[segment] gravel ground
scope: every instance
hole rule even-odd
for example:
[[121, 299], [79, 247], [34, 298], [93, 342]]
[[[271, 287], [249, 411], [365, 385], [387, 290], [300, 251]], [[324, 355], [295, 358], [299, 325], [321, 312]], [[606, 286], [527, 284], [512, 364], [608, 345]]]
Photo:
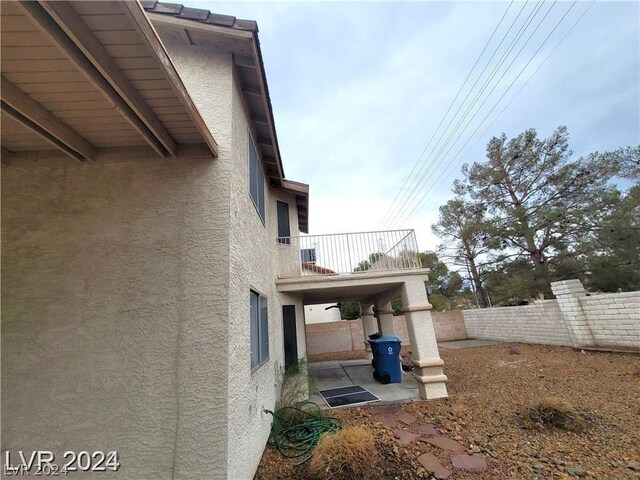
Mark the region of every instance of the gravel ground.
[[[421, 422], [433, 424], [440, 433], [464, 445], [468, 453], [481, 452], [487, 461], [489, 468], [480, 472], [470, 472], [452, 468], [449, 454], [424, 442], [416, 441], [401, 447], [394, 438], [392, 429], [383, 426], [368, 407], [332, 410], [330, 414], [341, 418], [346, 425], [364, 425], [374, 433], [381, 460], [377, 464], [376, 478], [403, 479], [431, 478], [429, 474], [416, 460], [420, 454], [430, 452], [437, 456], [443, 466], [452, 471], [448, 479], [532, 479], [555, 478], [640, 479], [640, 446], [640, 356], [631, 354], [581, 353], [569, 348], [515, 344], [503, 344], [495, 346], [457, 350], [442, 350], [450, 397], [442, 400], [402, 404], [402, 411], [412, 414]], [[531, 430], [521, 427], [518, 417], [529, 405], [550, 396], [557, 396], [573, 404], [577, 410], [589, 418], [589, 426], [584, 432], [574, 433], [556, 429]], [[257, 479], [276, 479], [307, 478], [304, 466], [295, 467], [294, 462], [283, 459], [277, 451], [267, 447], [256, 475]]]

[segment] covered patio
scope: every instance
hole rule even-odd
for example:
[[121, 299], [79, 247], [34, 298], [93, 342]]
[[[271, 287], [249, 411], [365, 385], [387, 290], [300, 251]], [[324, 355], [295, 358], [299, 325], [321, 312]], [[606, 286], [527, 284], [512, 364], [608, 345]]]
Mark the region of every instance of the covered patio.
[[[295, 255], [294, 262], [283, 262], [287, 267], [276, 282], [278, 291], [299, 297], [305, 305], [327, 304], [332, 302], [353, 301], [359, 303], [362, 315], [363, 344], [371, 360], [371, 349], [368, 342], [369, 336], [378, 333], [382, 336], [396, 336], [391, 300], [401, 298], [412, 350], [411, 362], [415, 369], [409, 374], [403, 375], [402, 389], [391, 396], [398, 397], [431, 399], [447, 397], [446, 378], [439, 353], [424, 282], [428, 279], [428, 269], [422, 268], [417, 255], [418, 250], [413, 230], [295, 237], [288, 237], [281, 243], [294, 246], [288, 253]], [[372, 383], [370, 363], [365, 360], [359, 364], [339, 364], [313, 367], [321, 379], [324, 372], [335, 388], [337, 383], [366, 384], [377, 390], [378, 386]], [[308, 268], [311, 263], [317, 268]]]

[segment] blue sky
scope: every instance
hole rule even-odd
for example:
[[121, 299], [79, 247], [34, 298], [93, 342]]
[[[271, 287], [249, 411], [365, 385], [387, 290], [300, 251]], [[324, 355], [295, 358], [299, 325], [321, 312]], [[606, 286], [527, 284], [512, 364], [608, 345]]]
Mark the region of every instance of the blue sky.
[[[381, 229], [381, 221], [508, 6], [509, 2], [369, 2], [223, 3], [203, 2], [190, 5], [257, 21], [286, 177], [310, 184], [310, 234]], [[459, 174], [462, 163], [482, 159], [489, 137], [503, 133], [513, 136], [532, 126], [544, 137], [560, 124], [569, 127], [571, 147], [576, 156], [640, 143], [640, 2], [596, 2], [535, 75], [529, 78], [591, 3], [562, 1], [539, 3], [514, 1], [474, 73], [434, 140], [438, 148], [429, 151], [426, 183], [414, 202], [403, 202], [389, 227], [415, 228], [421, 249], [433, 249], [439, 241], [429, 232], [439, 206], [448, 200], [453, 179]], [[478, 90], [527, 17], [533, 20], [475, 106], [479, 106], [494, 85], [498, 85], [466, 129], [466, 120], [449, 142], [436, 142], [462, 99], [522, 8], [521, 14], [474, 92]], [[506, 90], [506, 95], [473, 137], [473, 131]], [[424, 192], [428, 192], [415, 214], [402, 223]], [[539, 22], [540, 26], [517, 57], [516, 54]], [[501, 116], [497, 116], [527, 81], [526, 85]], [[567, 11], [566, 16], [544, 45], [543, 41]], [[533, 56], [520, 78], [515, 77]]]

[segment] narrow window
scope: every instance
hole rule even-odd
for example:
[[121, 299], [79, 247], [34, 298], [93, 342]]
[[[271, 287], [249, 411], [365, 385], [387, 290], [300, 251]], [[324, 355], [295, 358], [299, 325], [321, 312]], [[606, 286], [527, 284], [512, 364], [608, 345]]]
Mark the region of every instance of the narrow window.
[[268, 312], [267, 299], [263, 296], [252, 290], [250, 292], [250, 318], [251, 368], [252, 370], [264, 364], [269, 358]]
[[265, 204], [264, 183], [265, 179], [260, 160], [250, 135], [249, 136], [248, 140], [249, 160], [249, 191], [255, 207], [264, 226], [265, 223]]
[[251, 349], [251, 368], [253, 369], [260, 365], [259, 358], [259, 320], [258, 322], [259, 314], [259, 295], [251, 290], [250, 295], [250, 327]]
[[278, 243], [290, 244], [290, 238], [291, 234], [290, 229], [289, 208], [289, 204], [281, 201], [277, 201], [277, 211], [278, 233]]

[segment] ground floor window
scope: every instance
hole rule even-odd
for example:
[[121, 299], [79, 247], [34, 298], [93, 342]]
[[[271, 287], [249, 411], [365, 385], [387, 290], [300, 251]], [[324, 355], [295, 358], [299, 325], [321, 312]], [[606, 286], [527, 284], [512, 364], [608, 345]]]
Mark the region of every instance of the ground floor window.
[[250, 292], [250, 325], [251, 347], [251, 366], [252, 370], [257, 368], [268, 361], [269, 357], [268, 319], [267, 298], [252, 290]]

